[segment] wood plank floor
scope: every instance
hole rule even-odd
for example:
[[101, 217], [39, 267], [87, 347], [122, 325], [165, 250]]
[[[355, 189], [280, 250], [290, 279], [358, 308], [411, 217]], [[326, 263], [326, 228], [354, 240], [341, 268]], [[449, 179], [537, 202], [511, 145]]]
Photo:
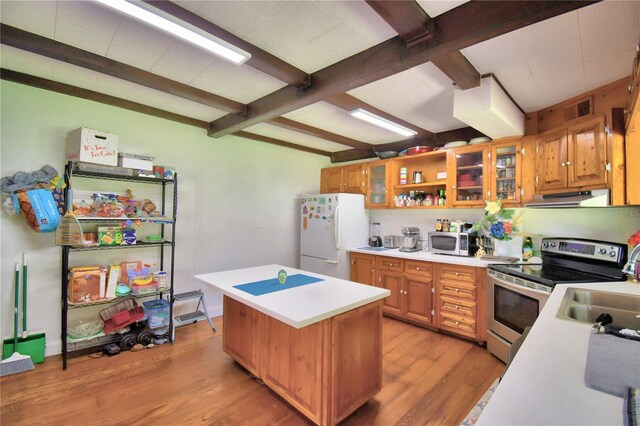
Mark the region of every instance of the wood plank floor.
[[[199, 424], [240, 425], [303, 425], [311, 423], [265, 386], [255, 381], [222, 351], [222, 319], [214, 319], [218, 332], [213, 334], [206, 321], [180, 328], [176, 332], [177, 345], [166, 344], [152, 349], [96, 359], [85, 357], [72, 359], [66, 372], [61, 371], [61, 357], [51, 357], [32, 371], [4, 377], [0, 381], [1, 410], [0, 422], [3, 426], [43, 424], [87, 425], [143, 424], [166, 425]], [[386, 318], [383, 323], [383, 387], [381, 392], [341, 423], [345, 425], [377, 425], [410, 424], [457, 425], [503, 370], [505, 365], [476, 344]]]

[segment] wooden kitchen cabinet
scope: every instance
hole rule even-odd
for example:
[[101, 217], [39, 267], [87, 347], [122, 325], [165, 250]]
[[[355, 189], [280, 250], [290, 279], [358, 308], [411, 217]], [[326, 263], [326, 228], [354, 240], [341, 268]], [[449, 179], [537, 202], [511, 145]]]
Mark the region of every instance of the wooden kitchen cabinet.
[[607, 182], [606, 161], [606, 140], [604, 130], [605, 122], [604, 115], [582, 121], [567, 128], [553, 130], [542, 134], [537, 142], [536, 183], [536, 192], [542, 194], [547, 193], [560, 192], [564, 190], [591, 189], [606, 187]]
[[486, 331], [485, 306], [484, 302], [486, 269], [450, 264], [438, 264], [438, 271], [436, 280], [437, 306], [436, 311], [438, 319], [438, 327], [443, 330], [468, 337], [480, 342], [484, 341]]
[[351, 193], [364, 194], [363, 168], [361, 164], [355, 164], [346, 166], [333, 167], [321, 169], [321, 183], [320, 187], [323, 194], [330, 193]]
[[403, 260], [382, 256], [378, 256], [379, 285], [391, 291], [391, 295], [384, 300], [383, 312], [394, 317], [423, 325], [433, 325], [433, 298], [432, 263], [410, 260]]
[[491, 144], [490, 167], [490, 187], [487, 199], [495, 201], [499, 201], [504, 205], [517, 205], [521, 203], [522, 185], [521, 175], [522, 171], [522, 145], [521, 138], [511, 138], [499, 141]]
[[640, 160], [640, 96], [636, 100], [635, 107], [632, 111], [626, 133], [625, 142], [626, 172], [626, 204], [631, 205], [640, 205], [640, 169], [637, 165]]
[[449, 159], [448, 175], [452, 181], [450, 202], [453, 207], [473, 207], [485, 205], [485, 201], [489, 196], [490, 178], [490, 163], [489, 161], [490, 145], [480, 145], [453, 149], [450, 154]]
[[350, 253], [350, 280], [356, 282], [369, 285], [376, 286], [378, 285], [376, 278], [376, 256], [358, 253]]
[[391, 177], [395, 169], [393, 160], [380, 160], [364, 163], [363, 167], [363, 171], [365, 182], [365, 206], [367, 209], [384, 208], [390, 208], [392, 205], [392, 194], [390, 190], [391, 182]]
[[[444, 191], [445, 195], [449, 196], [449, 187], [447, 177], [447, 151], [443, 150], [421, 154], [400, 157], [395, 159], [395, 172], [391, 180], [393, 187], [393, 195], [400, 197], [404, 200], [409, 200], [408, 204], [394, 204], [395, 208], [418, 209], [423, 209], [444, 208], [449, 206], [448, 201], [443, 205], [439, 205], [429, 204], [423, 201], [430, 195], [432, 200], [439, 191]], [[400, 179], [400, 172], [401, 168], [407, 168], [407, 182], [403, 184]], [[418, 171], [421, 175], [421, 182], [414, 182], [414, 175]]]
[[390, 290], [391, 295], [384, 299], [383, 310], [384, 313], [402, 317], [403, 315], [403, 302], [404, 290], [403, 269], [404, 261], [396, 258], [381, 256], [377, 256], [378, 282], [378, 286]]
[[486, 268], [422, 261], [385, 256], [356, 253], [351, 253], [351, 280], [369, 285], [373, 273], [375, 285], [390, 290], [391, 295], [384, 299], [382, 310], [385, 315], [421, 326], [438, 329], [480, 342], [485, 341], [486, 331]]

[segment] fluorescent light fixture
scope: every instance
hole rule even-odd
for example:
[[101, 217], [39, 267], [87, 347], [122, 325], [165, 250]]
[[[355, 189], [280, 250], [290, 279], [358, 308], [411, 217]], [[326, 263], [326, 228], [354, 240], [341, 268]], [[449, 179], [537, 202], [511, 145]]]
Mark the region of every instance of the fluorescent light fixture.
[[354, 117], [370, 123], [371, 124], [378, 126], [407, 137], [415, 136], [417, 132], [392, 122], [384, 118], [380, 117], [365, 110], [360, 108], [350, 111], [350, 114]]
[[[240, 49], [218, 38], [203, 32], [189, 24], [144, 4], [133, 3], [122, 0], [96, 0], [97, 2], [115, 9], [123, 13], [147, 23], [205, 49], [230, 61], [236, 64], [241, 64], [250, 58], [251, 54]], [[177, 20], [180, 24], [173, 21]]]

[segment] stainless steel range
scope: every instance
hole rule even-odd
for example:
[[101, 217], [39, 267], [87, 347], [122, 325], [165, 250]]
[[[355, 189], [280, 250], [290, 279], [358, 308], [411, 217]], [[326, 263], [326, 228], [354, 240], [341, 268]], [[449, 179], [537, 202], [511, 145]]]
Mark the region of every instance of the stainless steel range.
[[571, 238], [543, 238], [542, 246], [543, 263], [538, 265], [526, 264], [511, 264], [489, 265], [488, 269], [487, 306], [488, 324], [487, 343], [489, 351], [507, 363], [510, 346], [522, 333], [526, 327], [533, 325], [556, 284], [613, 281], [624, 281], [625, 276], [622, 270], [627, 258], [627, 248], [626, 244]]

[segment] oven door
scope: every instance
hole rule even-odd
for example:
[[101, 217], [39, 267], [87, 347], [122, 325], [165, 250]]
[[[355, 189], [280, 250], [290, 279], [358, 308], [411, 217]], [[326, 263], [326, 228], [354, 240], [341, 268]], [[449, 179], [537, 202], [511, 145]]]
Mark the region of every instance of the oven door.
[[[505, 357], [507, 357], [510, 346], [521, 335], [527, 326], [532, 326], [539, 315], [551, 292], [551, 288], [540, 285], [536, 288], [531, 288], [524, 285], [524, 281], [519, 278], [489, 270], [487, 292], [487, 307], [489, 336], [488, 340], [493, 339], [489, 349], [493, 353], [506, 362]], [[492, 351], [491, 347], [496, 347], [497, 342], [502, 348]]]

